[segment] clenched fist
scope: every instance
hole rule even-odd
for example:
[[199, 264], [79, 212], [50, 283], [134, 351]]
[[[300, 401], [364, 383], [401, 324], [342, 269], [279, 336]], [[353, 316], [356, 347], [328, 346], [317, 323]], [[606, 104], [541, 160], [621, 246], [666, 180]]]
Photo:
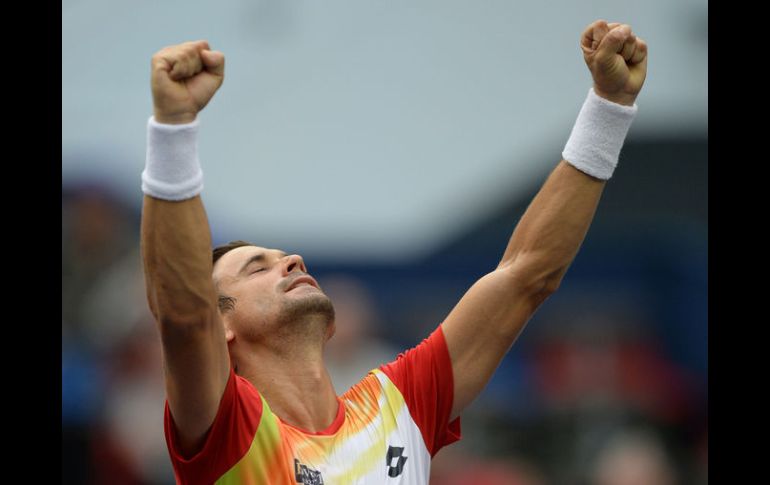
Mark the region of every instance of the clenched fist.
[[629, 24], [609, 23], [603, 20], [597, 20], [586, 28], [581, 37], [581, 48], [584, 54], [584, 59], [593, 76], [594, 84], [594, 90], [599, 96], [616, 103], [632, 106], [643, 85], [646, 76], [647, 66], [647, 45], [645, 41], [634, 35]]
[[151, 72], [151, 84], [154, 106], [154, 117], [159, 123], [172, 124], [179, 124], [192, 122], [200, 111], [204, 108], [222, 84], [224, 77], [224, 55], [220, 52], [210, 50], [208, 42], [201, 40], [167, 47], [159, 51], [152, 57]]

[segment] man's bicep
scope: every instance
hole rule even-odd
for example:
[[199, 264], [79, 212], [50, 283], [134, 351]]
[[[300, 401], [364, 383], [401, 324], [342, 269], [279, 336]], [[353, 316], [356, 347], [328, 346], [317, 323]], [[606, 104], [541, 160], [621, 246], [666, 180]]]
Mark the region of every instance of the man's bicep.
[[537, 291], [527, 284], [512, 271], [505, 269], [499, 269], [484, 276], [473, 285], [457, 304], [443, 323], [442, 327], [451, 359], [454, 378], [454, 401], [452, 409], [452, 418], [459, 416], [460, 412], [482, 391], [505, 355], [541, 301], [537, 296]]
[[161, 325], [167, 398], [180, 441], [180, 447], [186, 454], [193, 453], [199, 449], [208, 430], [214, 421], [230, 372], [229, 357], [222, 326], [217, 317], [211, 323], [187, 326]]

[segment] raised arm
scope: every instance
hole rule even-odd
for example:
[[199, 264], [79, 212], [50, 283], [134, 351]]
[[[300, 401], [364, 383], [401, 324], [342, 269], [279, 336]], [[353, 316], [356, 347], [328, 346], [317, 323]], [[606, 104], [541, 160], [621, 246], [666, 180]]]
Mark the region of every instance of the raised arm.
[[148, 158], [142, 186], [145, 193], [141, 229], [141, 244], [149, 305], [159, 327], [162, 340], [167, 397], [183, 452], [196, 451], [215, 417], [229, 374], [229, 357], [223, 329], [217, 309], [217, 296], [212, 279], [212, 260], [210, 230], [199, 193], [202, 186], [196, 151], [197, 114], [208, 102], [222, 83], [224, 74], [224, 55], [209, 49], [207, 41], [197, 41], [164, 48], [152, 57], [151, 82], [154, 105], [154, 118], [150, 120], [148, 130]]
[[644, 41], [634, 36], [629, 26], [599, 20], [587, 27], [580, 40], [585, 60], [593, 76], [594, 84], [563, 154], [564, 158], [552, 172], [516, 227], [498, 267], [475, 283], [451, 312], [442, 325], [452, 363], [455, 390], [452, 417], [456, 417], [483, 389], [506, 353], [536, 310], [557, 288], [578, 250], [590, 225], [606, 181], [610, 176], [635, 109], [631, 108], [643, 84], [646, 75], [647, 47]]

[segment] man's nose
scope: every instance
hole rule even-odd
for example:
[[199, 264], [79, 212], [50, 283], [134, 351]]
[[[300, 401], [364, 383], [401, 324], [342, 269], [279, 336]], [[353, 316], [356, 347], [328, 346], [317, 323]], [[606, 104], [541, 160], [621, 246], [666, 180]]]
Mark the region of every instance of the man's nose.
[[284, 271], [284, 275], [287, 275], [293, 272], [298, 271], [305, 273], [307, 273], [307, 269], [305, 265], [304, 261], [302, 257], [296, 254], [285, 256], [283, 264]]

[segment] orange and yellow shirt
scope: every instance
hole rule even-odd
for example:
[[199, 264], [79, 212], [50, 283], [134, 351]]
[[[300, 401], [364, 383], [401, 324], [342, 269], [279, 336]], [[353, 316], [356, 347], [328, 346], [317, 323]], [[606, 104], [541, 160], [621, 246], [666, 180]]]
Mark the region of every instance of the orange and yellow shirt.
[[291, 484], [317, 485], [356, 484], [428, 484], [431, 459], [440, 448], [461, 438], [460, 419], [449, 422], [453, 399], [453, 379], [451, 361], [440, 325], [430, 336], [417, 346], [399, 355], [396, 360], [371, 371], [357, 384], [338, 398], [339, 406], [336, 418], [327, 429], [314, 433], [307, 432], [283, 422], [271, 410], [269, 405], [249, 381], [235, 374], [232, 370], [215, 419], [201, 450], [192, 457], [184, 457], [179, 451], [174, 423], [167, 403], [165, 415], [165, 435], [178, 484], [286, 485]]

